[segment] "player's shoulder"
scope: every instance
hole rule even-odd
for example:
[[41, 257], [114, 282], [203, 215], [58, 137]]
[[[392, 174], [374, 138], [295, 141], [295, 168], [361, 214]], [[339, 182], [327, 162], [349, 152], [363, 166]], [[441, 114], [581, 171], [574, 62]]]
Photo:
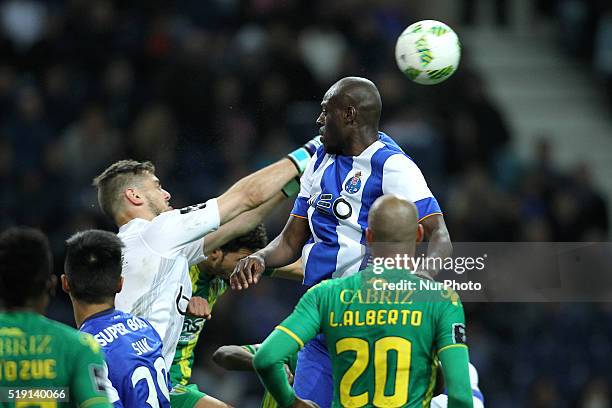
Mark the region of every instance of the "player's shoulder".
[[124, 225], [120, 226], [118, 233], [117, 231], [117, 236], [124, 241], [124, 244], [129, 244], [125, 241], [128, 240], [128, 242], [130, 238], [136, 236], [149, 225], [151, 221], [139, 218], [134, 218]]
[[379, 138], [377, 142], [381, 145], [378, 150], [372, 157], [372, 166], [384, 166], [385, 170], [390, 167], [395, 167], [402, 168], [414, 166], [416, 167], [416, 165], [410, 156], [389, 136], [383, 132], [379, 132]]
[[324, 161], [331, 159], [332, 155], [328, 154], [325, 150], [324, 146], [322, 145], [317, 148], [317, 149], [311, 158], [309, 162], [306, 170], [304, 174], [310, 174], [310, 175], [314, 172], [322, 165]]

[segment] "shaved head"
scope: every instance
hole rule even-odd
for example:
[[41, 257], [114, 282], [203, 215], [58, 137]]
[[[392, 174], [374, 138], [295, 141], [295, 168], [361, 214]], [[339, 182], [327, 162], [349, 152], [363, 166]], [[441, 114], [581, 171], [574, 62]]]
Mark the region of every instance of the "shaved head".
[[370, 126], [378, 129], [382, 106], [382, 103], [379, 91], [373, 82], [367, 79], [359, 77], [345, 77], [334, 84], [330, 90], [335, 88], [334, 92], [339, 99], [343, 102], [346, 107], [354, 107], [356, 110], [355, 120], [361, 125]]
[[347, 77], [340, 80], [330, 87], [324, 96], [321, 105], [322, 111], [317, 120], [324, 147], [327, 153], [351, 156], [357, 156], [370, 145], [378, 139], [378, 128], [381, 115], [382, 104], [380, 94], [374, 83], [368, 79], [357, 77]]
[[396, 195], [385, 195], [378, 198], [371, 207], [368, 217], [368, 228], [373, 236], [373, 241], [377, 243], [404, 243], [407, 245], [414, 245], [417, 239], [418, 221], [418, 211], [416, 207], [413, 203], [406, 199]]

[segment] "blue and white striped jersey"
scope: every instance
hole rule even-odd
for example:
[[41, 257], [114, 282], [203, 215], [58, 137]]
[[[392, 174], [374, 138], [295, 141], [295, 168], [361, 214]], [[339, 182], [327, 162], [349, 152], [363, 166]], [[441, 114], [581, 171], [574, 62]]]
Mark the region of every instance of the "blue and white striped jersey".
[[108, 370], [108, 378], [111, 384], [107, 384], [110, 399], [116, 408], [125, 408], [149, 406], [160, 408], [170, 408], [169, 393], [169, 374], [162, 353], [162, 341], [159, 335], [148, 321], [112, 308], [91, 316], [85, 320], [81, 326], [80, 331], [90, 333], [103, 349]]
[[308, 220], [312, 236], [301, 252], [305, 273], [304, 284], [313, 285], [325, 279], [352, 275], [367, 265], [365, 232], [367, 225], [367, 218], [370, 207], [377, 198], [385, 194], [397, 194], [414, 202], [419, 212], [420, 220], [434, 214], [441, 214], [440, 206], [428, 187], [423, 175], [417, 166], [390, 137], [379, 131], [379, 139], [367, 148], [358, 156], [346, 156], [326, 154], [321, 146], [311, 159], [301, 179], [301, 188], [290, 215]]

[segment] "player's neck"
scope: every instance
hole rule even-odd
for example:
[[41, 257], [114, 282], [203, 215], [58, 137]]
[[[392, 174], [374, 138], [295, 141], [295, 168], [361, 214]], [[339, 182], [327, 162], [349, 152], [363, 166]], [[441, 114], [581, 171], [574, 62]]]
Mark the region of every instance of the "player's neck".
[[35, 299], [28, 300], [24, 305], [16, 307], [7, 307], [4, 309], [8, 312], [17, 313], [35, 313], [39, 314], [44, 315], [46, 309], [49, 302], [49, 298], [46, 294], [45, 296]]
[[112, 308], [114, 307], [114, 303], [107, 302], [98, 304], [91, 304], [83, 302], [73, 299], [73, 308], [75, 321], [77, 327], [80, 327], [85, 320], [90, 317], [96, 314]]
[[358, 156], [371, 145], [378, 140], [378, 131], [368, 128], [360, 128], [356, 130], [355, 134], [348, 139], [349, 141], [348, 146], [344, 150], [345, 155], [350, 156]]
[[134, 210], [128, 210], [121, 213], [116, 216], [115, 220], [116, 226], [120, 227], [126, 224], [134, 219], [138, 218], [150, 221], [156, 216], [150, 211], [151, 210], [138, 208]]

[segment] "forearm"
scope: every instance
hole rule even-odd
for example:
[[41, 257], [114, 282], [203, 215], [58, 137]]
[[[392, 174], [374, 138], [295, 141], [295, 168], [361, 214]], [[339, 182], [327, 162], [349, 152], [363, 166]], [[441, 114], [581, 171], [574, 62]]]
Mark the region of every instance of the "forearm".
[[292, 354], [298, 351], [298, 346], [295, 341], [282, 332], [275, 329], [264, 342], [257, 352], [253, 361], [254, 367], [262, 383], [279, 405], [281, 407], [286, 407], [291, 405], [295, 399], [295, 394], [287, 378], [284, 367], [284, 361]]
[[297, 281], [302, 282], [304, 279], [304, 273], [302, 264], [301, 260], [299, 260], [289, 265], [277, 268], [272, 270], [269, 276], [271, 277], [284, 279]]
[[285, 158], [258, 171], [240, 180], [222, 195], [218, 199], [221, 224], [228, 222], [243, 212], [256, 208], [274, 197], [288, 182], [299, 174], [298, 170], [293, 162], [287, 158]]
[[240, 346], [232, 345], [227, 346], [223, 346], [216, 350], [212, 357], [214, 362], [220, 366], [228, 370], [243, 371], [253, 371], [253, 355]]
[[277, 237], [267, 246], [257, 253], [262, 256], [265, 262], [266, 268], [276, 268], [285, 266], [295, 261], [300, 256], [301, 246], [296, 245], [284, 236], [284, 234], [282, 234]]
[[254, 209], [241, 214], [229, 222], [223, 225], [216, 231], [205, 236], [204, 243], [204, 248], [206, 255], [214, 250], [221, 247], [232, 240], [248, 233], [253, 230], [256, 226], [260, 224], [271, 211], [286, 198], [281, 192], [275, 194], [272, 198]]
[[427, 251], [427, 256], [431, 258], [439, 258], [443, 259], [451, 256], [453, 251], [452, 243], [450, 237], [448, 230], [445, 228], [437, 228], [431, 232], [430, 236], [427, 237], [429, 241]]
[[[421, 222], [425, 233], [425, 237], [428, 241], [427, 256], [434, 259], [444, 259], [452, 256], [453, 249], [450, 236], [443, 217], [441, 214], [435, 214], [424, 218]], [[438, 271], [431, 270], [429, 272], [433, 277]]]
[[469, 375], [469, 356], [467, 347], [457, 346], [459, 347], [451, 347], [442, 351], [439, 356], [441, 362], [448, 393], [448, 408], [472, 408], [473, 404], [472, 393]]
[[307, 220], [290, 216], [281, 234], [268, 244], [264, 249], [260, 250], [257, 254], [261, 256], [264, 260], [266, 268], [275, 268], [285, 266], [297, 260], [305, 243], [310, 235], [310, 228]]

